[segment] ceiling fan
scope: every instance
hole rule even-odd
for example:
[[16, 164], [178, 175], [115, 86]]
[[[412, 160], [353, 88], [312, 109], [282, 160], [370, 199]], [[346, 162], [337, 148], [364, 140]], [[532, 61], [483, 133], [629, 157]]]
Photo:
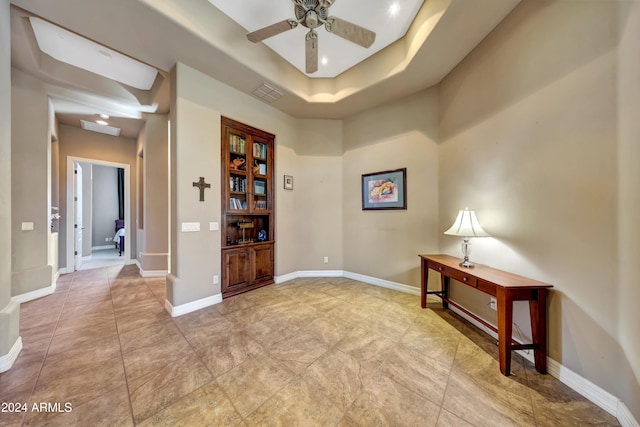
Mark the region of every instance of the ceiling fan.
[[256, 43], [297, 27], [299, 24], [310, 29], [305, 38], [306, 72], [310, 74], [318, 71], [318, 35], [315, 29], [323, 25], [327, 31], [366, 48], [370, 47], [375, 40], [376, 33], [352, 23], [330, 16], [328, 10], [335, 0], [291, 0], [294, 4], [294, 11], [295, 19], [287, 19], [247, 34], [248, 41]]

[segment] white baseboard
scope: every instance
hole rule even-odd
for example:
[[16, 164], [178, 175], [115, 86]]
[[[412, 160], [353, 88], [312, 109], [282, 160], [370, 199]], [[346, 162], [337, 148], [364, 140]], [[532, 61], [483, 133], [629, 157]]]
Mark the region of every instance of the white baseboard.
[[616, 416], [622, 427], [640, 427], [639, 422], [635, 419], [626, 405], [622, 401], [618, 401], [617, 415]]
[[199, 310], [222, 302], [222, 294], [217, 294], [212, 296], [180, 305], [174, 306], [167, 300], [165, 300], [165, 308], [169, 313], [172, 317], [176, 317]]
[[22, 339], [20, 335], [10, 350], [6, 355], [0, 357], [0, 373], [8, 371], [12, 367], [23, 347]]
[[420, 288], [410, 286], [403, 284], [382, 279], [375, 278], [370, 276], [366, 276], [361, 274], [348, 272], [343, 272], [343, 277], [348, 278], [377, 286], [402, 292], [414, 295], [420, 295], [421, 291]]
[[164, 277], [169, 274], [169, 270], [148, 270], [146, 271], [139, 268], [140, 274], [143, 277], [149, 278], [154, 277]]
[[[547, 358], [548, 374], [557, 379], [618, 419], [622, 427], [640, 427], [637, 421], [623, 402], [615, 396], [576, 373], [572, 371], [553, 359]], [[327, 275], [321, 275], [322, 271], [299, 271], [276, 277], [276, 283], [281, 283], [301, 277], [345, 277], [366, 283], [415, 295], [420, 295], [420, 288], [350, 272], [344, 271], [329, 271]], [[450, 305], [450, 309], [480, 329], [497, 339], [497, 334], [470, 316]], [[519, 349], [517, 353], [534, 364], [533, 351], [527, 352]], [[441, 302], [439, 297], [432, 295], [428, 297]]]
[[143, 270], [139, 262], [136, 258], [135, 263], [139, 270], [140, 275], [143, 277], [151, 278], [152, 277], [163, 277], [169, 274], [169, 270]]
[[56, 288], [56, 283], [54, 282], [49, 286], [33, 291], [11, 297], [11, 300], [16, 302], [23, 303], [37, 299], [54, 293]]

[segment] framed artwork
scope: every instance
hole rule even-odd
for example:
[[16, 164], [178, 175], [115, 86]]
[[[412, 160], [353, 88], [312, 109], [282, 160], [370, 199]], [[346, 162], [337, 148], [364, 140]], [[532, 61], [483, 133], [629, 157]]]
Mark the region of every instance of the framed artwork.
[[362, 210], [368, 210], [407, 209], [406, 190], [406, 168], [401, 169], [365, 174], [362, 175]]
[[288, 175], [284, 175], [284, 189], [287, 190], [293, 190], [293, 177]]

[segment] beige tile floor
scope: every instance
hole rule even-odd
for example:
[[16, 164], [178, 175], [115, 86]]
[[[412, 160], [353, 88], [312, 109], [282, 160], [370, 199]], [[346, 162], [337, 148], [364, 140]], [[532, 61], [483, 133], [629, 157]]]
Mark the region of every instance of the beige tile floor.
[[[299, 279], [233, 297], [215, 306], [173, 319], [164, 311], [165, 279], [142, 279], [132, 266], [81, 271], [60, 277], [56, 293], [21, 306], [21, 335], [25, 346], [13, 369], [0, 375], [0, 402], [27, 403], [26, 413], [0, 413], [0, 425], [163, 426], [316, 426], [522, 426], [619, 425], [616, 419], [548, 375], [539, 375], [525, 360], [515, 355], [512, 377], [499, 374], [495, 341], [436, 304], [422, 311], [418, 297], [341, 278]], [[58, 403], [62, 411], [33, 411], [33, 403]]]

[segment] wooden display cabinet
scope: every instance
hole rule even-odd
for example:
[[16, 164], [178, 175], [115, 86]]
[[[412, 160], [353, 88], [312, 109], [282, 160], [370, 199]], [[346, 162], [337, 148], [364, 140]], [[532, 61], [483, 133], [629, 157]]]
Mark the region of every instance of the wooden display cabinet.
[[266, 285], [274, 283], [274, 179], [274, 142], [276, 136], [222, 116], [221, 122], [222, 152], [222, 289], [223, 297], [227, 297]]

